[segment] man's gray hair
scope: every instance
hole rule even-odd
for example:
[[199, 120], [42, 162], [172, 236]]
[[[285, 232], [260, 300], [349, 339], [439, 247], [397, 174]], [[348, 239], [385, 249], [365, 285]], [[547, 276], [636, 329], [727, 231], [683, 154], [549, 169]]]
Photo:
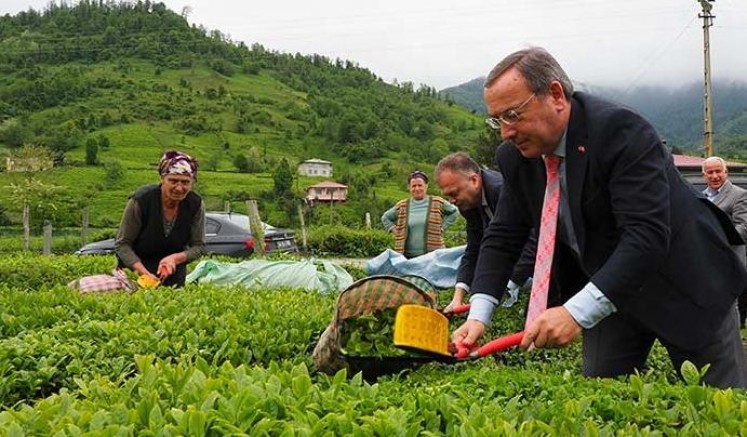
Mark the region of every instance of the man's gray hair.
[[466, 175], [480, 172], [480, 165], [465, 152], [456, 152], [446, 156], [439, 161], [435, 169], [436, 178], [443, 170], [448, 170]]
[[484, 87], [488, 88], [504, 73], [512, 67], [516, 67], [527, 82], [531, 91], [538, 96], [543, 96], [547, 94], [551, 83], [556, 80], [561, 83], [566, 98], [570, 99], [574, 90], [572, 82], [554, 57], [543, 48], [539, 47], [531, 47], [513, 53], [507, 56], [496, 65], [487, 76]]
[[716, 156], [712, 156], [705, 159], [702, 164], [702, 172], [705, 173], [705, 167], [707, 164], [711, 164], [715, 162], [718, 162], [721, 166], [724, 171], [728, 172], [728, 168], [725, 160], [720, 157]]

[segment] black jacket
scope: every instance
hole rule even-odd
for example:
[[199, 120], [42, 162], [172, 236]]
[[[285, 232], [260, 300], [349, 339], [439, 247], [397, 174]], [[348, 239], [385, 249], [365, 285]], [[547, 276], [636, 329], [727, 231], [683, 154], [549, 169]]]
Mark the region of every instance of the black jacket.
[[[486, 214], [482, 204], [476, 208], [467, 210], [459, 210], [467, 223], [466, 228], [467, 242], [464, 254], [461, 260], [457, 275], [457, 281], [471, 286], [484, 232], [490, 222], [490, 216]], [[482, 182], [482, 191], [491, 213], [495, 217], [500, 196], [503, 179], [502, 175], [498, 172], [489, 169], [480, 171]], [[519, 285], [523, 285], [532, 274], [534, 267], [536, 243], [536, 238], [532, 238], [525, 246], [520, 258], [515, 266], [510, 279]]]
[[[576, 293], [590, 280], [614, 303], [619, 312], [637, 319], [662, 339], [688, 351], [709, 343], [728, 311], [732, 310], [737, 296], [747, 286], [747, 271], [729, 245], [739, 243], [739, 237], [727, 216], [683, 179], [674, 166], [673, 160], [651, 125], [633, 111], [610, 102], [576, 92], [571, 100], [571, 113], [566, 139], [566, 186], [571, 219], [580, 253], [576, 254], [560, 239], [557, 243], [552, 267], [551, 293], [559, 293], [564, 300]], [[501, 294], [512, 267], [533, 227], [539, 227], [546, 177], [542, 159], [526, 159], [511, 144], [501, 147], [497, 154], [498, 165], [505, 178], [497, 215], [486, 232], [472, 287], [473, 293]]]

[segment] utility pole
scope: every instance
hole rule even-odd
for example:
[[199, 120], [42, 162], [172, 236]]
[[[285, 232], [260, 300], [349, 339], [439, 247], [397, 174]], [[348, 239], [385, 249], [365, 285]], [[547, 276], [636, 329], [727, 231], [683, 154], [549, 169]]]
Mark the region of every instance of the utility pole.
[[709, 29], [713, 24], [713, 19], [715, 16], [711, 14], [712, 4], [715, 0], [698, 0], [702, 7], [702, 12], [698, 17], [703, 19], [704, 47], [704, 152], [706, 158], [713, 156], [713, 117], [712, 94], [711, 78], [710, 59], [710, 50]]

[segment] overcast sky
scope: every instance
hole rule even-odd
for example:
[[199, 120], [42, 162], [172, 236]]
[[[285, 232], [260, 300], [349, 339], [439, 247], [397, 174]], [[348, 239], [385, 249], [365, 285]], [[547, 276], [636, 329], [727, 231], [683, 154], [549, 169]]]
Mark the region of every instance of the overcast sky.
[[[322, 55], [354, 61], [386, 80], [410, 81], [417, 85], [423, 83], [442, 89], [485, 75], [500, 58], [513, 51], [532, 45], [544, 46], [557, 58], [574, 81], [592, 85], [632, 86], [689, 83], [703, 81], [703, 35], [700, 3], [696, 0], [374, 0], [364, 2], [352, 0], [163, 0], [168, 7], [178, 13], [189, 7], [188, 19], [191, 23], [221, 31], [235, 41], [261, 44], [269, 49], [284, 52]], [[747, 0], [718, 0], [713, 3], [714, 25], [710, 28], [712, 76], [747, 81]], [[50, 0], [0, 0], [0, 14], [13, 14], [31, 7], [41, 11]]]

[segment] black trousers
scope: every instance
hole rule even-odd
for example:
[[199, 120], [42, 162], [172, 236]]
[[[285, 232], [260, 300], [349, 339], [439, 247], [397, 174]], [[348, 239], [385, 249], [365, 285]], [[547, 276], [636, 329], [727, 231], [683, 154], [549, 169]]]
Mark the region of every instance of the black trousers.
[[[618, 314], [614, 314], [600, 321], [595, 327], [583, 332], [583, 374], [590, 377], [613, 377], [645, 370], [645, 362], [657, 337], [634, 319]], [[699, 350], [684, 351], [659, 339], [667, 350], [674, 367], [679, 374], [681, 365], [686, 359], [700, 368], [710, 363], [710, 367], [704, 377], [704, 382], [709, 385], [722, 388], [732, 387], [747, 388], [747, 360], [738, 327], [738, 314], [736, 308], [727, 315], [716, 333], [714, 342]]]
[[745, 321], [747, 317], [747, 289], [739, 296], [738, 301], [739, 316], [740, 328], [745, 328]]

